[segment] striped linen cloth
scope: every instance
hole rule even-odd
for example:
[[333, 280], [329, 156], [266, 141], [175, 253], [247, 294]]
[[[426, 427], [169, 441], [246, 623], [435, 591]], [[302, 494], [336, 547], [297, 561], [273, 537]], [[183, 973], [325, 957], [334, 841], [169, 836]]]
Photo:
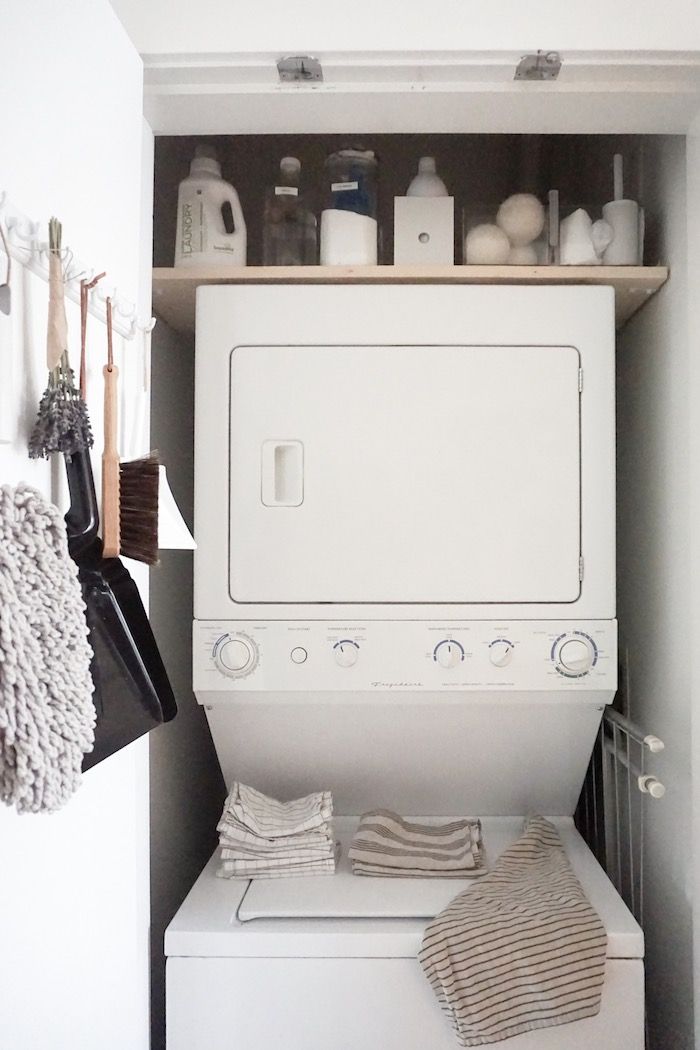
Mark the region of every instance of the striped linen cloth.
[[331, 874], [335, 872], [338, 853], [332, 830], [332, 798], [330, 792], [318, 792], [303, 798], [284, 803], [268, 797], [248, 786], [235, 782], [226, 801], [218, 827], [222, 863], [218, 873], [221, 877], [274, 878], [303, 875]]
[[520, 839], [502, 854], [492, 870], [477, 886], [458, 895], [426, 928], [418, 959], [452, 1025], [462, 1046], [477, 1046], [496, 1042], [528, 1031], [560, 1025], [599, 1013], [604, 975], [607, 937], [603, 924], [586, 897], [569, 864], [556, 828], [542, 817], [530, 818]]
[[354, 874], [390, 877], [420, 877], [461, 878], [484, 874], [481, 845], [481, 826], [479, 821], [463, 819], [437, 825], [412, 823], [387, 810], [378, 809], [362, 815], [349, 852]]

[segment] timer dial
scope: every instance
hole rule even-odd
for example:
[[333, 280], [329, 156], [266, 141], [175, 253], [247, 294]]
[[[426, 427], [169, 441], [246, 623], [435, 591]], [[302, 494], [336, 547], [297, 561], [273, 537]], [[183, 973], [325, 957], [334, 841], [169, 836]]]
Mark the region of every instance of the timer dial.
[[583, 677], [589, 672], [596, 662], [597, 658], [597, 650], [595, 644], [591, 638], [581, 632], [562, 636], [555, 645], [554, 659], [558, 672], [567, 677]]
[[255, 642], [245, 634], [226, 634], [216, 641], [213, 651], [213, 658], [218, 669], [226, 676], [235, 678], [246, 676], [254, 670], [258, 662], [258, 651]]

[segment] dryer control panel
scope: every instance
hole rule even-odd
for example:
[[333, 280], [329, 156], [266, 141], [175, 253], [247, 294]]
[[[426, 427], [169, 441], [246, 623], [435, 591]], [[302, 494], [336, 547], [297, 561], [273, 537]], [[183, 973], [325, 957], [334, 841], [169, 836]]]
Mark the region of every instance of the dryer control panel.
[[198, 621], [194, 622], [193, 649], [194, 690], [201, 702], [210, 702], [217, 693], [446, 693], [540, 692], [555, 693], [605, 692], [605, 702], [611, 700], [617, 685], [617, 621], [244, 621]]

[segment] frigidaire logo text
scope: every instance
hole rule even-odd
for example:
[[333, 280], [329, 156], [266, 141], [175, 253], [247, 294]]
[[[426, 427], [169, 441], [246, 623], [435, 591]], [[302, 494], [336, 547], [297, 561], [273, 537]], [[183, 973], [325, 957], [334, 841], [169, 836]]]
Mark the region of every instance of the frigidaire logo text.
[[182, 223], [182, 241], [181, 248], [183, 255], [192, 254], [192, 208], [190, 203], [183, 204]]
[[374, 681], [371, 683], [373, 688], [385, 688], [389, 689], [396, 688], [407, 688], [422, 687], [423, 683], [415, 682], [407, 682], [403, 681], [397, 682], [392, 682]]

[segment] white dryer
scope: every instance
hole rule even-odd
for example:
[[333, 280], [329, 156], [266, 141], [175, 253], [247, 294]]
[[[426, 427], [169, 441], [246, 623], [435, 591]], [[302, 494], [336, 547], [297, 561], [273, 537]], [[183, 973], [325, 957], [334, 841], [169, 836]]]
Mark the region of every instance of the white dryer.
[[601, 619], [615, 616], [614, 417], [614, 300], [611, 288], [452, 286], [267, 286], [200, 287], [197, 295], [195, 477], [195, 616], [197, 620], [358, 619]]
[[[643, 1050], [643, 942], [640, 930], [572, 825], [572, 816], [605, 704], [614, 697], [617, 677], [614, 532], [614, 319], [612, 289], [412, 286], [276, 286], [200, 288], [197, 307], [194, 689], [204, 706], [226, 781], [238, 778], [278, 797], [291, 798], [322, 787], [333, 790], [338, 831], [346, 846], [359, 813], [381, 805], [411, 816], [462, 814], [482, 817], [489, 863], [516, 837], [524, 814], [538, 812], [556, 819], [571, 861], [609, 933], [604, 1007], [598, 1017], [516, 1038], [520, 1050]], [[459, 888], [452, 881], [359, 879], [347, 869], [347, 848], [337, 876], [249, 882], [216, 880], [214, 857], [166, 932], [168, 1050], [265, 1050], [281, 1044], [295, 1050], [448, 1050], [455, 1042], [416, 960], [423, 927]]]

